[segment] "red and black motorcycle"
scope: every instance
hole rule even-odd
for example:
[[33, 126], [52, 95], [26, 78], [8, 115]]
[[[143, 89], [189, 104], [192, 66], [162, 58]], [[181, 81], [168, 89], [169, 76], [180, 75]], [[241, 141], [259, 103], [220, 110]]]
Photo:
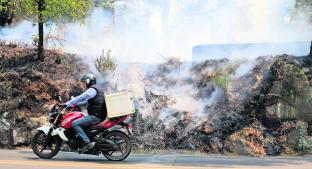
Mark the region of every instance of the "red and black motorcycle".
[[[59, 105], [54, 105], [49, 116], [49, 122], [53, 125], [49, 126], [43, 126], [37, 129], [38, 131], [34, 136], [31, 141], [31, 146], [34, 153], [38, 156], [42, 158], [51, 158], [55, 156], [60, 150], [62, 144], [67, 143], [71, 151], [77, 151], [84, 145], [81, 139], [77, 137], [72, 127], [72, 122], [77, 119], [81, 118], [85, 116], [82, 112], [74, 111], [69, 113], [65, 115], [66, 109], [61, 109]], [[98, 155], [102, 153], [107, 159], [114, 161], [119, 161], [123, 160], [128, 157], [131, 151], [131, 144], [130, 139], [128, 135], [132, 135], [132, 126], [124, 122], [128, 116], [120, 116], [122, 117], [113, 118], [108, 121], [104, 121], [94, 126], [87, 127], [83, 129], [92, 142], [95, 142], [95, 147], [83, 154], [89, 154]], [[126, 130], [121, 130], [122, 127]], [[127, 131], [127, 135], [124, 131]]]

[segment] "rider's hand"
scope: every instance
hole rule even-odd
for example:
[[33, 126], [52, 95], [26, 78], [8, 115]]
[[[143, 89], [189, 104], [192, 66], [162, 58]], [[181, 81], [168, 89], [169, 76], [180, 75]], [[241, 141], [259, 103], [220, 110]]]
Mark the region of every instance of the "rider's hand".
[[67, 105], [65, 103], [61, 103], [60, 106], [61, 108], [66, 109], [67, 109]]

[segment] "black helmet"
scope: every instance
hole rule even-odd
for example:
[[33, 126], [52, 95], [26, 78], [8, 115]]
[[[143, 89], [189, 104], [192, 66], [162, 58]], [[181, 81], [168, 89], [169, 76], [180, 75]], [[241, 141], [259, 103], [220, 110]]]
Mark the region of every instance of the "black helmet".
[[94, 75], [90, 73], [85, 75], [81, 78], [81, 81], [86, 83], [88, 88], [93, 85], [96, 84], [96, 79], [95, 75]]

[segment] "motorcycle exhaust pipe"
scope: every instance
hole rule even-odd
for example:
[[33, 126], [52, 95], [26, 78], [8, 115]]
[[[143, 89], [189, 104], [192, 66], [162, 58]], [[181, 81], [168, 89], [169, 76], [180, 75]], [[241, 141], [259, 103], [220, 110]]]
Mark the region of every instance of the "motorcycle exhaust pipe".
[[96, 145], [96, 149], [97, 149], [101, 151], [105, 151], [116, 150], [116, 147], [114, 143], [114, 145], [110, 144], [98, 144]]

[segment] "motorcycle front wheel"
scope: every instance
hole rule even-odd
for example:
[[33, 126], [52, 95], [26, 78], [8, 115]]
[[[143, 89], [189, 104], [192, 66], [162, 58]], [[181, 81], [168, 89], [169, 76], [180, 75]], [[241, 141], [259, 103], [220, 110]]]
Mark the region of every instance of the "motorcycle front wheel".
[[[61, 141], [59, 138], [50, 136], [48, 139], [49, 140], [46, 140], [47, 136], [43, 131], [38, 131], [34, 136], [31, 141], [31, 147], [34, 153], [41, 158], [46, 158], [46, 159], [54, 157], [59, 151], [61, 146]], [[45, 144], [46, 142], [46, 146]]]
[[104, 136], [104, 139], [110, 140], [110, 141], [114, 142], [116, 148], [114, 149], [116, 150], [104, 151], [102, 152], [105, 157], [109, 160], [114, 161], [121, 161], [127, 158], [131, 152], [131, 145], [130, 138], [123, 132], [117, 130], [113, 130]]

